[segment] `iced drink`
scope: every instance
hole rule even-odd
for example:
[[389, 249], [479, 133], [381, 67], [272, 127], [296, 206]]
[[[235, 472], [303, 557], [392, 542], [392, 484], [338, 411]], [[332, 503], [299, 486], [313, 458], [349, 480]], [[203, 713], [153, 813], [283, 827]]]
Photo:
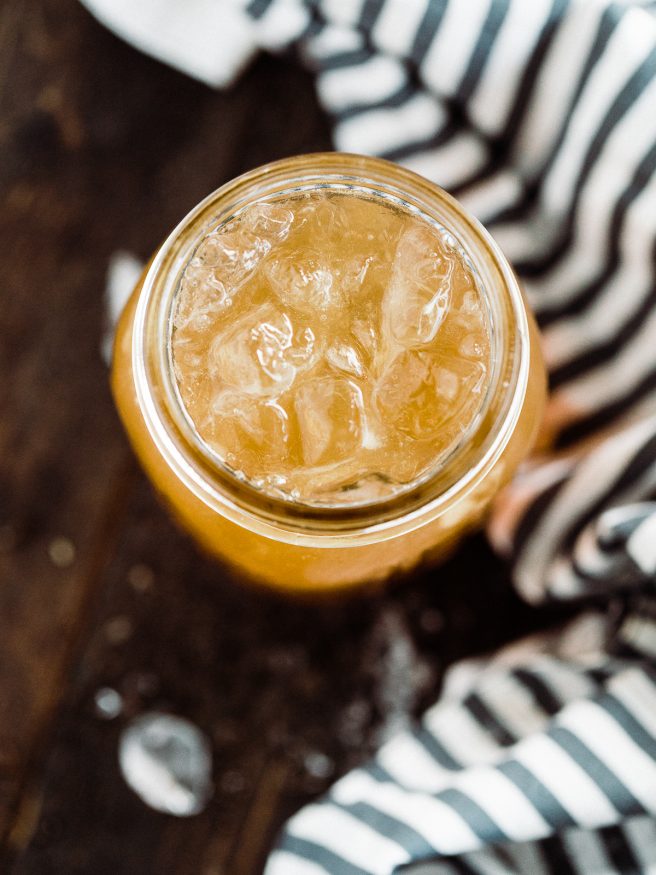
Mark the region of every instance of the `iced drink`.
[[112, 388], [134, 446], [152, 479], [177, 516], [203, 546], [250, 577], [279, 588], [317, 592], [385, 578], [446, 554], [464, 533], [478, 526], [491, 500], [528, 451], [539, 423], [544, 394], [544, 371], [533, 326], [510, 268], [485, 232], [436, 186], [385, 161], [331, 153], [290, 159], [257, 170], [225, 186], [192, 211], [159, 250], [122, 317], [116, 343]]
[[309, 504], [349, 503], [399, 494], [430, 473], [468, 432], [485, 399], [490, 352], [488, 315], [474, 278], [453, 238], [437, 227], [384, 201], [320, 190], [271, 203], [256, 201], [231, 222], [208, 233], [183, 273], [173, 320], [172, 348], [175, 373], [182, 400], [202, 440], [238, 475], [270, 494]]

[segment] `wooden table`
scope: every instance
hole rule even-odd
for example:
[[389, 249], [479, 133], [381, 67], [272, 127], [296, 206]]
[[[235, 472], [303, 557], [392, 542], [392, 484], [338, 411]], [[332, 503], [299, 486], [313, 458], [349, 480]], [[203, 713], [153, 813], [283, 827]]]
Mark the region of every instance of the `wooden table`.
[[[373, 750], [379, 741], [434, 699], [445, 666], [457, 657], [495, 647], [501, 641], [555, 620], [555, 614], [531, 612], [513, 595], [504, 570], [479, 537], [446, 566], [381, 593], [329, 604], [299, 604], [245, 589], [224, 570], [201, 555], [157, 503], [123, 436], [108, 390], [107, 373], [98, 351], [104, 317], [103, 293], [108, 259], [119, 248], [145, 258], [185, 212], [210, 190], [250, 167], [285, 155], [330, 148], [329, 125], [316, 105], [311, 79], [289, 61], [262, 57], [230, 91], [218, 94], [137, 53], [102, 28], [73, 0], [5, 0], [0, 8], [0, 146], [2, 307], [0, 317], [0, 822], [2, 837], [0, 870], [25, 875], [160, 875], [256, 875], [283, 819]], [[213, 745], [215, 793], [204, 814], [181, 820], [152, 811], [126, 787], [117, 767], [117, 740], [132, 716], [154, 708], [184, 715], [206, 731]], [[120, 692], [125, 711], [113, 721], [100, 718], [95, 695], [104, 686]]]

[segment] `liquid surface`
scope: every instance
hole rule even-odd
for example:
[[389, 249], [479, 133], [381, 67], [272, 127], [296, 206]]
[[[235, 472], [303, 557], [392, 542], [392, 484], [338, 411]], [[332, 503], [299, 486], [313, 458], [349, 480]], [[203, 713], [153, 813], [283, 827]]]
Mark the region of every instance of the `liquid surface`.
[[268, 494], [310, 504], [341, 505], [385, 498], [405, 490], [436, 468], [460, 441], [481, 408], [490, 370], [490, 343], [485, 304], [470, 269], [450, 237], [419, 216], [401, 210], [385, 200], [315, 189], [284, 201], [260, 202], [247, 207], [237, 218], [206, 235], [183, 273], [174, 308], [171, 347], [175, 374], [182, 401], [201, 438], [228, 467]]

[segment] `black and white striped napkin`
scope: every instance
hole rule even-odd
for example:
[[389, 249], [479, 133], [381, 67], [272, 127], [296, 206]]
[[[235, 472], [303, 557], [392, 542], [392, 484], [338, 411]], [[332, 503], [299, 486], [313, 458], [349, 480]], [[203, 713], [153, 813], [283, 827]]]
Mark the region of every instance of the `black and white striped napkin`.
[[488, 529], [492, 544], [511, 561], [517, 588], [530, 602], [579, 599], [586, 614], [560, 634], [517, 645], [489, 660], [454, 667], [440, 700], [415, 730], [389, 740], [371, 763], [338, 781], [326, 798], [302, 810], [287, 825], [265, 875], [390, 875], [404, 870], [419, 875], [552, 875], [655, 875], [656, 864], [656, 2], [632, 0], [222, 0], [224, 9], [240, 15], [250, 39], [266, 50], [293, 52], [315, 71], [319, 99], [333, 118], [337, 149], [380, 155], [400, 162], [450, 190], [487, 225], [517, 269], [540, 324], [552, 384], [545, 428], [554, 450], [527, 465], [498, 501]]

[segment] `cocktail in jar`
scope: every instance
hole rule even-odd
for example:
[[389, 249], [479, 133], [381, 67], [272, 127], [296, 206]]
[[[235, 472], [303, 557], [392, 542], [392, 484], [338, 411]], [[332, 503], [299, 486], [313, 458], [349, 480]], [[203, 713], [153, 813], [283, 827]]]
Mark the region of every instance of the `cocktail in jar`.
[[439, 187], [386, 161], [328, 152], [288, 159], [252, 171], [213, 193], [184, 219], [155, 255], [124, 313], [117, 333], [112, 381], [119, 412], [145, 469], [180, 521], [204, 547], [252, 578], [282, 589], [319, 592], [382, 579], [444, 555], [465, 533], [478, 526], [491, 501], [531, 447], [542, 411], [545, 380], [535, 332], [512, 271], [485, 230]]

